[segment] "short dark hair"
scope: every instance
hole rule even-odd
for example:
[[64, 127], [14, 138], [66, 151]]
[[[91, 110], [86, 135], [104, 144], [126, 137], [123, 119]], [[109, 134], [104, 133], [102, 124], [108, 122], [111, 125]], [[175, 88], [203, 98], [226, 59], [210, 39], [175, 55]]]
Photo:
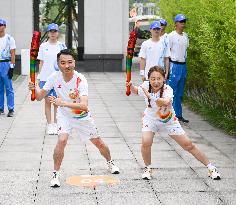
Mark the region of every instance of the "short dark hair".
[[64, 49], [60, 51], [57, 55], [57, 61], [59, 61], [60, 56], [63, 55], [71, 55], [73, 58], [74, 60], [75, 58], [73, 53], [72, 50], [68, 49]]

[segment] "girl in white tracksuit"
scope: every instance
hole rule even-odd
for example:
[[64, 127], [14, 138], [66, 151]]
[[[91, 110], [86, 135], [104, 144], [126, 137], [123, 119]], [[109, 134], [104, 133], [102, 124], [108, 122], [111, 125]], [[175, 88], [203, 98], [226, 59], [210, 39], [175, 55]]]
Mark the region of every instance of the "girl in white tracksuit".
[[160, 127], [164, 127], [168, 132], [171, 138], [175, 140], [182, 148], [189, 152], [197, 159], [207, 167], [209, 171], [209, 176], [213, 179], [220, 179], [220, 175], [215, 166], [211, 164], [205, 154], [200, 151], [192, 142], [187, 136], [185, 132], [182, 128], [176, 116], [172, 105], [173, 97], [173, 92], [172, 88], [164, 83], [165, 79], [165, 72], [159, 67], [155, 66], [149, 69], [148, 76], [148, 81], [144, 81], [140, 86], [133, 86], [131, 82], [126, 84], [131, 87], [131, 92], [144, 97], [147, 106], [144, 112], [144, 115], [142, 119], [142, 142], [141, 151], [145, 166], [144, 172], [142, 176], [143, 179], [151, 179], [151, 148], [155, 132], [158, 132]]

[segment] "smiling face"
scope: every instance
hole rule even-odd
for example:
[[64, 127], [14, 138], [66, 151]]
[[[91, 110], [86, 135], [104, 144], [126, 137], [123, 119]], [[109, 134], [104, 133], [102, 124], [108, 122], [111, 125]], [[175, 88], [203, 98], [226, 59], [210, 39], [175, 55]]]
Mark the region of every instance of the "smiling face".
[[150, 83], [151, 86], [153, 91], [156, 92], [158, 92], [160, 90], [164, 83], [164, 79], [165, 80], [163, 75], [161, 73], [157, 71], [153, 71], [150, 75], [149, 79]]
[[58, 60], [58, 64], [60, 71], [64, 74], [68, 76], [73, 76], [74, 72], [75, 65], [75, 61], [73, 57], [74, 56], [63, 54], [61, 54]]

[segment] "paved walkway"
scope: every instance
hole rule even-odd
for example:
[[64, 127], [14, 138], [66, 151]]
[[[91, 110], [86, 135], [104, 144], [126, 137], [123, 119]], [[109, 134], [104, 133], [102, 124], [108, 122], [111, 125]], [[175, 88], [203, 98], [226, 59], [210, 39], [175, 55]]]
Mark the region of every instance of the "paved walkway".
[[[121, 169], [121, 174], [115, 176], [120, 180], [120, 184], [111, 187], [101, 186], [94, 188], [87, 188], [67, 185], [65, 181], [69, 176], [78, 175], [108, 175], [105, 161], [91, 144], [82, 144], [76, 137], [72, 136], [67, 147], [62, 168], [62, 186], [57, 189], [49, 188], [49, 181], [53, 166], [52, 155], [57, 136], [49, 136], [45, 134], [46, 122], [43, 112], [43, 102], [30, 102], [30, 94], [27, 89], [28, 77], [20, 77], [15, 84], [15, 90], [16, 110], [14, 119], [0, 116], [0, 205], [29, 205], [33, 204], [44, 205], [54, 204], [67, 205], [124, 205], [156, 205], [160, 204], [167, 205], [208, 205], [231, 205], [236, 204], [236, 138], [228, 136], [211, 126], [200, 117], [185, 108], [184, 111], [186, 118], [190, 119], [189, 125], [184, 128], [193, 141], [207, 154], [210, 159], [220, 170], [224, 179], [220, 181], [214, 181], [208, 178], [206, 168], [178, 146], [174, 141], [167, 136], [166, 132], [155, 138], [152, 151], [154, 171], [154, 179], [150, 181], [145, 181], [141, 179], [143, 164], [140, 151], [141, 121], [141, 114], [144, 108], [143, 99], [137, 96], [126, 97], [125, 92], [125, 73], [85, 73], [89, 83], [89, 105], [101, 135], [110, 148], [114, 159]], [[139, 81], [138, 73], [134, 71], [133, 75], [134, 83]]]

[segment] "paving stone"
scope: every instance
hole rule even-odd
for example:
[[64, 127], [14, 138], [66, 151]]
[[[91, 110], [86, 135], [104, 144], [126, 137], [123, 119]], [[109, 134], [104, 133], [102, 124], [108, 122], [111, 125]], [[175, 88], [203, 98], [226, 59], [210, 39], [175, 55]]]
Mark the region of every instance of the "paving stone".
[[162, 204], [175, 205], [181, 205], [186, 204], [197, 205], [201, 204], [208, 205], [222, 205], [224, 204], [217, 196], [210, 192], [203, 192], [205, 193], [199, 192], [191, 192], [187, 193], [183, 192], [174, 192], [170, 193], [161, 194], [157, 197], [159, 197]]
[[[108, 172], [106, 161], [97, 149], [91, 142], [85, 143], [81, 142], [73, 131], [68, 141], [60, 171], [62, 187], [53, 190], [49, 185], [53, 169], [53, 153], [58, 137], [45, 134], [46, 124], [43, 102], [30, 102], [30, 92], [25, 92], [28, 82], [28, 77], [23, 77], [17, 87], [16, 94], [16, 112], [14, 117], [10, 119], [5, 116], [0, 116], [0, 205], [28, 205], [36, 204], [40, 205], [59, 204], [73, 205], [82, 204], [86, 205], [101, 204], [108, 205], [121, 204], [134, 205], [138, 204], [149, 205], [155, 204], [179, 205], [186, 204], [227, 205], [236, 204], [236, 169], [236, 138], [225, 134], [211, 126], [199, 116], [184, 107], [184, 113], [191, 123], [182, 126], [190, 138], [209, 158], [219, 169], [223, 179], [215, 182], [207, 176], [207, 169], [190, 154], [184, 150], [172, 139], [168, 135], [167, 131], [162, 129], [160, 133], [155, 135], [152, 150], [153, 179], [149, 181], [142, 180], [141, 176], [143, 172], [144, 164], [141, 153], [141, 118], [145, 106], [142, 98], [132, 95], [128, 97], [124, 94], [123, 77], [120, 73], [85, 73], [90, 87], [89, 94], [91, 110], [101, 136], [110, 149], [114, 161], [120, 168], [120, 174], [114, 176]], [[119, 184], [112, 186], [101, 186], [94, 188], [72, 186], [65, 183], [66, 179], [71, 176], [79, 176], [82, 175], [104, 175], [113, 176], [120, 180]], [[138, 69], [133, 74], [133, 82], [139, 85]]]

